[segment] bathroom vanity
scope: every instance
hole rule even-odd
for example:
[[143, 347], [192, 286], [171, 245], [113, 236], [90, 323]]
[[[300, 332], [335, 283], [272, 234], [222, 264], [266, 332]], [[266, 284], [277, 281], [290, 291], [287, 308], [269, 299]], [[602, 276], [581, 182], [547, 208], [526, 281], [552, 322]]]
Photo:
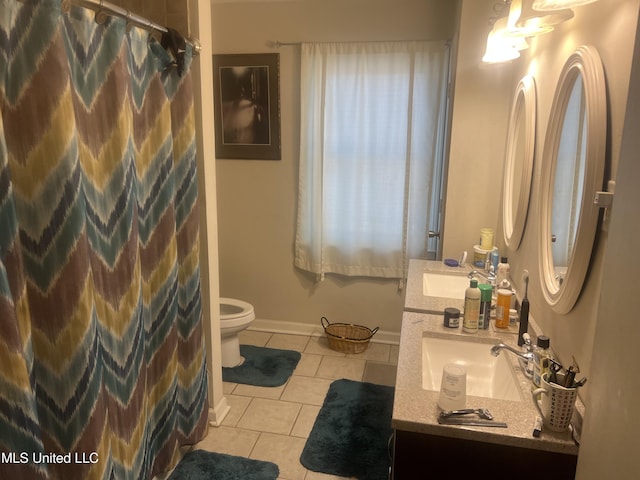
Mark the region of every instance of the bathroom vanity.
[[[492, 326], [475, 334], [464, 334], [461, 328], [451, 329], [443, 326], [443, 314], [437, 313], [450, 306], [462, 309], [461, 299], [435, 298], [424, 295], [424, 272], [436, 272], [454, 273], [440, 262], [411, 260], [403, 318], [392, 421], [394, 436], [392, 478], [398, 480], [421, 478], [462, 478], [466, 474], [474, 475], [478, 478], [533, 478], [574, 479], [578, 448], [570, 432], [558, 433], [543, 430], [539, 437], [532, 436], [538, 412], [531, 397], [531, 382], [525, 375], [515, 355], [504, 351], [497, 357], [490, 357], [491, 346], [501, 342], [515, 347], [517, 335], [511, 331], [502, 332]], [[443, 425], [438, 423], [439, 386], [433, 387], [437, 372], [429, 373], [430, 363], [447, 360], [434, 357], [436, 350], [434, 341], [446, 344], [441, 354], [462, 355], [472, 343], [486, 346], [486, 356], [500, 360], [501, 370], [467, 375], [467, 408], [487, 408], [496, 421], [507, 423], [507, 428], [477, 426]], [[477, 388], [471, 383], [486, 375], [497, 377], [493, 379], [479, 379], [491, 385]], [[583, 408], [576, 404], [575, 424], [579, 427]], [[511, 383], [509, 394], [505, 394], [501, 382]], [[468, 271], [457, 272], [465, 277]]]

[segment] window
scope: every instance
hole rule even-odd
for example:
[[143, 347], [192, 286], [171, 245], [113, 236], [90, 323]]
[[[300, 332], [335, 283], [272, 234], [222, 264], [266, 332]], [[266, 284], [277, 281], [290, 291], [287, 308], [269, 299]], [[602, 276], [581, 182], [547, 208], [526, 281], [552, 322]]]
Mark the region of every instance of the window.
[[582, 79], [578, 75], [568, 101], [558, 148], [553, 196], [552, 232], [555, 238], [552, 244], [552, 253], [554, 265], [565, 266], [569, 265], [571, 255], [574, 249], [583, 195], [587, 153], [587, 118]]
[[380, 42], [344, 44], [303, 44], [301, 60], [301, 135], [298, 214], [295, 265], [320, 275], [330, 272], [346, 275], [403, 278], [409, 257], [425, 257], [428, 228], [437, 228], [442, 174], [446, 109], [447, 64], [448, 49], [442, 42]]

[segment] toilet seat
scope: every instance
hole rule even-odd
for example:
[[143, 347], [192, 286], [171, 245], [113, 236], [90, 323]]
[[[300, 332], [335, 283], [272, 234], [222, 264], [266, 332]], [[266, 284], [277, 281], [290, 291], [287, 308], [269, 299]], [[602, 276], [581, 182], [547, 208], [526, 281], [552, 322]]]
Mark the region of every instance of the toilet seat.
[[220, 298], [219, 307], [220, 305], [220, 310], [221, 328], [230, 328], [241, 325], [251, 320], [255, 319], [255, 315], [253, 306], [246, 302], [240, 300], [229, 298]]
[[241, 365], [244, 360], [240, 353], [239, 336], [238, 334], [249, 326], [255, 318], [254, 310], [252, 305], [246, 302], [240, 300], [228, 298], [220, 298], [219, 304], [220, 314], [220, 327], [222, 358], [222, 367], [235, 367]]

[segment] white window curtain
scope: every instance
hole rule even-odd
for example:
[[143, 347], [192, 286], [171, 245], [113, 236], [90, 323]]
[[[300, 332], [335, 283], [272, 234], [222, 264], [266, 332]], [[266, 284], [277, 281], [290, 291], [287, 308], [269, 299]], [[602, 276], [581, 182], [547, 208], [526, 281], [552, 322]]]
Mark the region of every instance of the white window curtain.
[[583, 87], [581, 77], [578, 76], [568, 102], [558, 151], [555, 176], [553, 199], [552, 232], [556, 239], [552, 244], [552, 252], [554, 265], [567, 267], [574, 248], [583, 194], [586, 163], [587, 137], [587, 122]]
[[295, 266], [323, 277], [328, 272], [353, 276], [404, 278], [409, 258], [425, 257], [427, 245], [427, 232], [432, 221], [438, 217], [442, 176], [446, 112], [446, 94], [448, 74], [448, 46], [443, 42], [376, 42], [358, 43], [302, 44], [301, 53], [301, 134], [297, 228], [295, 246]]

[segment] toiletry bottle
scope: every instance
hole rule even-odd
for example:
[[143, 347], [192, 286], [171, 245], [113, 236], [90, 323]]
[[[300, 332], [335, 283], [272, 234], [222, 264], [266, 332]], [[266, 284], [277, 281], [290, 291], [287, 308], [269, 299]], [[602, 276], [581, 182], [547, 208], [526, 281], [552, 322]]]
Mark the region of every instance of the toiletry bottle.
[[516, 309], [512, 308], [509, 311], [509, 326], [511, 327], [515, 327], [518, 323], [518, 313]]
[[495, 273], [497, 270], [499, 262], [499, 253], [496, 246], [494, 249], [492, 250], [490, 256], [492, 265]]
[[478, 324], [480, 312], [481, 293], [478, 287], [478, 282], [475, 278], [470, 281], [470, 286], [466, 289], [465, 294], [464, 308], [463, 331], [469, 333], [476, 333], [478, 329]]
[[501, 257], [501, 260], [498, 266], [496, 273], [496, 285], [500, 285], [503, 280], [509, 280], [510, 276], [510, 266], [508, 262], [508, 257]]
[[478, 329], [488, 329], [490, 324], [490, 320], [492, 297], [492, 286], [488, 284], [479, 284], [478, 287], [481, 293], [480, 314], [479, 318]]
[[533, 374], [532, 381], [536, 387], [541, 387], [541, 378], [543, 374], [549, 371], [549, 361], [551, 354], [549, 349], [550, 343], [549, 337], [544, 335], [538, 336], [536, 345], [533, 350], [534, 354], [533, 367]]
[[495, 327], [505, 329], [509, 327], [509, 314], [510, 306], [512, 295], [512, 291], [507, 289], [498, 289], [497, 294], [496, 310], [495, 319]]
[[503, 279], [496, 287], [497, 291], [503, 290], [507, 290], [511, 292], [512, 294], [510, 298], [510, 301], [508, 309], [515, 309], [516, 305], [516, 297], [515, 292], [512, 286], [510, 281], [506, 279]]
[[491, 228], [481, 228], [480, 233], [480, 247], [484, 250], [493, 250], [494, 234], [494, 230]]

